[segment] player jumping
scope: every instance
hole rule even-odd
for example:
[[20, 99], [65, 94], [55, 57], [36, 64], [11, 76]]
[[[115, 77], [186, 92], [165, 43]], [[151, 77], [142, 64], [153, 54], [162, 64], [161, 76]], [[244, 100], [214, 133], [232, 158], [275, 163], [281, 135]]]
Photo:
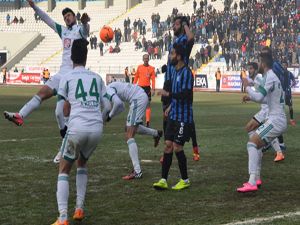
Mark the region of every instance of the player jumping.
[[[31, 0], [27, 0], [29, 4], [44, 22], [52, 29], [58, 34], [62, 41], [63, 48], [62, 61], [59, 72], [49, 79], [46, 83], [32, 99], [23, 106], [19, 112], [15, 113], [5, 111], [4, 114], [5, 118], [14, 123], [18, 126], [22, 126], [25, 118], [29, 116], [34, 110], [38, 109], [42, 102], [56, 95], [58, 90], [60, 80], [66, 73], [70, 72], [73, 68], [73, 64], [71, 58], [71, 51], [72, 45], [74, 40], [84, 38], [86, 39], [89, 34], [89, 27], [88, 23], [90, 19], [86, 13], [82, 14], [81, 21], [82, 25], [77, 25], [75, 13], [69, 8], [65, 8], [62, 13], [66, 26], [62, 26], [55, 22], [44, 12]], [[62, 101], [58, 101], [57, 103], [55, 112], [57, 121], [61, 136], [64, 137], [67, 129], [65, 122], [65, 118], [58, 112], [62, 111], [63, 105]], [[58, 154], [54, 161], [59, 160], [61, 154]]]

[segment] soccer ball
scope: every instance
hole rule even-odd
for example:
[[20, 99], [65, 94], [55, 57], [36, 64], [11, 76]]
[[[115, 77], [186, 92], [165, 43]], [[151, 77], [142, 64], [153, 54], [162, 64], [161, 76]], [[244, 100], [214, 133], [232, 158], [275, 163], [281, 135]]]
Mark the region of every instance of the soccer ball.
[[111, 41], [114, 37], [114, 32], [112, 28], [108, 26], [104, 26], [100, 31], [100, 39], [104, 42], [106, 43]]

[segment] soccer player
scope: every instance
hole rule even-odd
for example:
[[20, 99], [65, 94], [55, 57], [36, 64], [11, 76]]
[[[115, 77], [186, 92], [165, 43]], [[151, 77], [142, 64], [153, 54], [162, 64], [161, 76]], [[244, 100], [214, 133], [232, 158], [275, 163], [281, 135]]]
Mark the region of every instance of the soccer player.
[[88, 42], [84, 39], [78, 39], [73, 42], [71, 53], [71, 58], [74, 64], [74, 70], [65, 75], [61, 78], [58, 91], [59, 101], [64, 103], [64, 112], [65, 116], [69, 116], [68, 129], [61, 148], [62, 156], [59, 166], [59, 171], [57, 185], [57, 200], [59, 215], [58, 220], [52, 225], [68, 225], [68, 208], [69, 186], [69, 176], [71, 168], [74, 162], [77, 161], [76, 188], [77, 192], [75, 212], [73, 216], [73, 220], [82, 220], [84, 217], [84, 204], [88, 178], [86, 165], [89, 158], [96, 148], [102, 134], [103, 126], [103, 121], [100, 106], [104, 112], [109, 110], [110, 105], [108, 100], [102, 97], [106, 92], [106, 88], [101, 76], [86, 69], [85, 68], [88, 50], [87, 49]]
[[[150, 65], [149, 64], [149, 57], [148, 53], [143, 55], [143, 60], [144, 64], [138, 66], [134, 79], [133, 84], [137, 84], [144, 89], [148, 97], [149, 102], [148, 103], [146, 110], [146, 126], [148, 127], [150, 126], [151, 112], [150, 104], [151, 100], [151, 96], [154, 96], [155, 92], [155, 68]], [[152, 89], [151, 90], [150, 84], [150, 80], [151, 82]]]
[[162, 165], [162, 177], [158, 182], [153, 184], [153, 187], [158, 190], [164, 190], [169, 188], [167, 182], [169, 170], [172, 164], [173, 152], [174, 150], [177, 158], [181, 176], [180, 180], [176, 185], [171, 188], [174, 190], [179, 190], [187, 188], [190, 186], [190, 182], [188, 178], [187, 169], [187, 162], [183, 147], [185, 143], [190, 140], [193, 120], [193, 111], [192, 107], [193, 99], [193, 85], [194, 79], [191, 71], [185, 63], [184, 59], [185, 57], [185, 48], [180, 44], [175, 43], [170, 56], [171, 63], [174, 67], [174, 71], [172, 71], [172, 75], [171, 92], [168, 92], [162, 89], [162, 96], [171, 96], [171, 104], [166, 111], [168, 115], [168, 120], [165, 135], [165, 140], [164, 159]]
[[296, 121], [294, 119], [293, 107], [292, 94], [291, 88], [295, 86], [296, 84], [295, 78], [293, 74], [289, 71], [288, 70], [288, 65], [287, 61], [283, 61], [282, 65], [284, 69], [284, 82], [283, 89], [285, 93], [285, 102], [286, 104], [289, 108], [290, 119], [290, 123], [293, 127], [294, 126], [296, 125]]
[[124, 102], [130, 103], [130, 107], [126, 123], [126, 136], [127, 144], [129, 149], [129, 153], [133, 166], [133, 170], [130, 174], [123, 177], [124, 180], [138, 179], [142, 177], [142, 172], [139, 160], [138, 153], [138, 148], [136, 142], [134, 138], [136, 133], [146, 135], [152, 136], [154, 139], [154, 147], [158, 147], [157, 146], [162, 135], [162, 131], [157, 130], [146, 127], [142, 125], [143, 121], [143, 117], [145, 113], [146, 108], [148, 104], [148, 97], [144, 90], [140, 87], [129, 83], [117, 82], [113, 82], [107, 86], [107, 94], [104, 96], [111, 101], [113, 106], [107, 117], [106, 121], [110, 121], [111, 119], [125, 110]]
[[[253, 117], [247, 124], [245, 128], [250, 138], [252, 135], [258, 127], [262, 125], [268, 118], [269, 110], [268, 105], [262, 102], [261, 106], [261, 110], [253, 116]], [[258, 64], [254, 62], [250, 62], [248, 66], [249, 78], [250, 78], [249, 82], [254, 85], [255, 90], [258, 91], [260, 86], [263, 85], [264, 80], [261, 74], [258, 73]], [[278, 138], [275, 138], [270, 144], [276, 152], [276, 157], [273, 161], [278, 162], [284, 160], [284, 156], [279, 142]], [[257, 182], [258, 186], [261, 186], [262, 183], [260, 178]], [[262, 157], [262, 153], [261, 151], [261, 156], [259, 157]]]
[[[59, 72], [49, 79], [46, 83], [32, 99], [23, 106], [19, 112], [15, 113], [5, 111], [4, 114], [5, 118], [19, 126], [20, 126], [24, 123], [24, 119], [30, 115], [34, 110], [38, 109], [41, 104], [41, 102], [46, 100], [51, 97], [56, 95], [61, 77], [65, 74], [69, 72], [73, 69], [73, 64], [71, 58], [71, 48], [74, 40], [83, 38], [87, 38], [89, 31], [89, 27], [88, 23], [90, 19], [86, 13], [82, 14], [81, 21], [82, 25], [77, 25], [75, 13], [69, 8], [65, 8], [62, 13], [66, 26], [62, 26], [55, 22], [44, 12], [31, 0], [27, 0], [29, 4], [44, 22], [52, 29], [57, 33], [62, 40], [63, 50], [62, 59], [62, 63]], [[64, 137], [67, 129], [65, 122], [65, 118], [61, 116], [59, 112], [62, 111], [63, 105], [62, 101], [58, 101], [56, 107], [56, 117], [60, 131], [61, 136]]]
[[[184, 48], [184, 61], [186, 65], [188, 65], [189, 59], [194, 43], [194, 34], [190, 31], [189, 26], [189, 22], [186, 17], [182, 16], [177, 16], [174, 20], [173, 30], [175, 38], [174, 43], [181, 44]], [[173, 43], [169, 47], [169, 56], [167, 66], [167, 71], [165, 75], [165, 80], [163, 88], [166, 92], [171, 92], [171, 86], [172, 72], [175, 66], [171, 65], [170, 58], [171, 51], [173, 47]], [[195, 125], [193, 120], [191, 130], [192, 128], [191, 134], [193, 150], [193, 160], [198, 161], [200, 158], [199, 149], [197, 141]], [[164, 133], [166, 128], [168, 119], [165, 115], [165, 110], [169, 107], [170, 103], [170, 98], [162, 95], [163, 114], [163, 121]], [[160, 162], [162, 163], [164, 157], [161, 157]]]
[[259, 103], [266, 102], [268, 106], [269, 110], [269, 116], [267, 120], [250, 136], [248, 141], [247, 146], [249, 161], [249, 172], [250, 176], [248, 182], [244, 183], [242, 187], [237, 188], [237, 191], [242, 193], [256, 191], [258, 190], [257, 182], [260, 178], [261, 160], [261, 154], [262, 148], [273, 141], [277, 137], [281, 135], [286, 131], [287, 127], [287, 121], [284, 109], [284, 93], [280, 81], [273, 71], [272, 72], [273, 60], [272, 55], [267, 53], [262, 53], [260, 56], [260, 65], [259, 70], [263, 74], [263, 78], [264, 82], [258, 88], [258, 92], [251, 88], [248, 79], [243, 80], [248, 96], [244, 96], [243, 99], [245, 101], [254, 101]]

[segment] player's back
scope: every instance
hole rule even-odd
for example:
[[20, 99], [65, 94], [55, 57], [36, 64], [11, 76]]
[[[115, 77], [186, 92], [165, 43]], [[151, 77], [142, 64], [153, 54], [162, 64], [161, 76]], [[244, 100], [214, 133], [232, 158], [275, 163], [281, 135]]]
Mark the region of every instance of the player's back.
[[136, 85], [128, 83], [120, 82], [113, 82], [106, 87], [114, 90], [114, 91], [122, 101], [131, 103], [133, 99], [137, 99], [142, 95], [146, 95], [143, 89]]
[[268, 92], [266, 96], [269, 109], [269, 116], [272, 117], [281, 118], [285, 118], [286, 120], [286, 117], [284, 109], [285, 102], [284, 101], [284, 93], [282, 89], [281, 83], [277, 76], [276, 75], [272, 70], [269, 70], [266, 74], [264, 78], [265, 80], [265, 87]]
[[59, 90], [59, 94], [65, 97], [70, 102], [71, 106], [71, 111], [69, 121], [69, 130], [78, 131], [95, 131], [100, 128], [99, 124], [103, 122], [100, 108], [102, 97], [106, 93], [106, 89], [103, 81], [99, 75], [87, 70], [83, 67], [76, 67], [62, 79]]

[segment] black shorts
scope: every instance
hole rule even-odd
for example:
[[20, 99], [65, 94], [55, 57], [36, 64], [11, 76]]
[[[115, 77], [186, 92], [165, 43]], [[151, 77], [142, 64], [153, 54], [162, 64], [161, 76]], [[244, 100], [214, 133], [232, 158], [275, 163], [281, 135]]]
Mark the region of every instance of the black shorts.
[[285, 94], [285, 104], [288, 106], [292, 106], [293, 104], [292, 99], [292, 95], [290, 94]]
[[149, 86], [144, 86], [146, 87], [142, 87], [147, 95], [148, 97], [149, 102], [151, 102], [151, 87]]
[[184, 146], [185, 142], [189, 142], [191, 135], [192, 128], [191, 124], [187, 124], [185, 123], [172, 120], [168, 119], [165, 134], [165, 140], [174, 142], [179, 145]]

